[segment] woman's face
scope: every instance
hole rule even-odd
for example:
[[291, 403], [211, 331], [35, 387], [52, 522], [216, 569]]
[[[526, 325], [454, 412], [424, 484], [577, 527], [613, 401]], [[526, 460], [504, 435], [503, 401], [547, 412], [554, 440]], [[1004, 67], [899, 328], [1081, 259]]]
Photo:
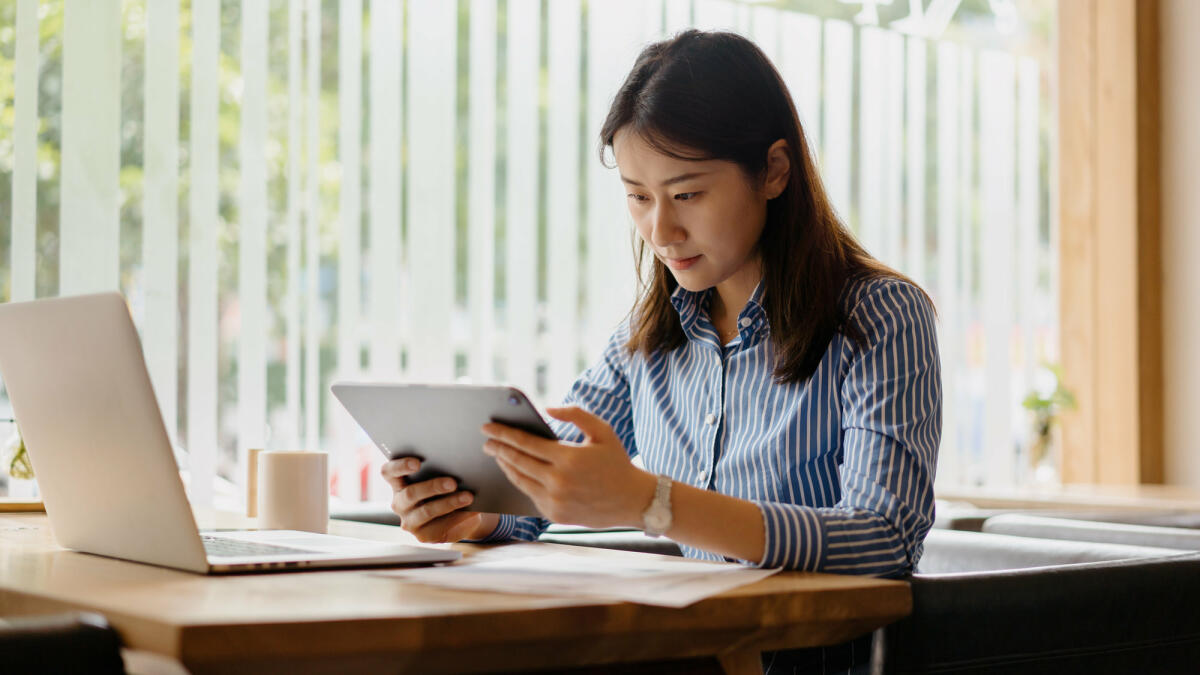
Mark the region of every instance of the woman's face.
[[774, 197], [770, 180], [761, 189], [753, 186], [738, 164], [723, 160], [690, 161], [673, 158], [655, 149], [637, 134], [622, 129], [615, 134], [613, 145], [616, 162], [627, 193], [628, 207], [639, 234], [657, 258], [665, 264], [680, 285], [690, 291], [701, 291], [736, 277], [745, 276], [752, 287], [760, 274], [756, 246], [765, 224], [767, 199]]

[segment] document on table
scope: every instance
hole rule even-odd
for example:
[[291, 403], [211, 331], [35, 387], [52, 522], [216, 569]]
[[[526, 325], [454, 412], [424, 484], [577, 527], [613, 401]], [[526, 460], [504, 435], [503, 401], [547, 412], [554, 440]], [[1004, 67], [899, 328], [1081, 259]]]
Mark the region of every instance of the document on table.
[[597, 598], [671, 607], [684, 607], [710, 596], [771, 576], [780, 570], [755, 568], [733, 563], [715, 563], [679, 560], [654, 555], [589, 549], [587, 555], [548, 550], [541, 544], [514, 544], [479, 553], [452, 565], [392, 570], [377, 574], [447, 588], [526, 594]]

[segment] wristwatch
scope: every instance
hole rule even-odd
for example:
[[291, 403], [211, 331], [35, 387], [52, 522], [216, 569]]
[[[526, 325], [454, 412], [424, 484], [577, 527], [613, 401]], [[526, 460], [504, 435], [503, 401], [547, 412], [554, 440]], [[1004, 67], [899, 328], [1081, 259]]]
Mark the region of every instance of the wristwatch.
[[658, 475], [656, 489], [653, 500], [642, 516], [644, 533], [651, 537], [658, 537], [664, 534], [672, 525], [672, 513], [670, 499], [670, 494], [672, 483], [671, 478], [665, 475]]

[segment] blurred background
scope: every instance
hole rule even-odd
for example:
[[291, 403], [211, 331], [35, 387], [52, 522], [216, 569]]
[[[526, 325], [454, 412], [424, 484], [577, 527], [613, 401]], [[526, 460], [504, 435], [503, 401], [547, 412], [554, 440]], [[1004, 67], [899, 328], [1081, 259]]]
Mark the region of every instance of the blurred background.
[[1058, 297], [1056, 3], [1048, 0], [777, 0], [221, 0], [0, 0], [0, 301], [115, 289], [125, 294], [142, 337], [148, 368], [192, 498], [198, 504], [234, 505], [240, 497], [247, 448], [329, 450], [334, 494], [346, 501], [386, 498], [388, 487], [376, 476], [381, 457], [327, 391], [336, 379], [509, 382], [546, 404], [557, 402], [632, 305], [637, 286], [630, 225], [619, 180], [597, 158], [597, 134], [612, 97], [643, 45], [689, 27], [734, 30], [757, 42], [786, 80], [838, 213], [873, 254], [921, 283], [938, 305], [945, 405], [938, 485], [1019, 485], [1057, 480], [1055, 444], [1045, 444], [1038, 414], [1063, 402], [1058, 377]]

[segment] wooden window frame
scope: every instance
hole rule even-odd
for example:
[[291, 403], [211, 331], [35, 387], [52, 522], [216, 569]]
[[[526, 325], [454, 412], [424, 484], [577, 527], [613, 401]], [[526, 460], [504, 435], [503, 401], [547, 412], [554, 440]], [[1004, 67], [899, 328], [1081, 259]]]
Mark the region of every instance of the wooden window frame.
[[1058, 37], [1060, 290], [1061, 351], [1065, 385], [1075, 393], [1078, 407], [1062, 416], [1062, 478], [1065, 483], [1122, 484], [1162, 483], [1164, 479], [1163, 376], [1161, 237], [1159, 0], [1058, 0]]

